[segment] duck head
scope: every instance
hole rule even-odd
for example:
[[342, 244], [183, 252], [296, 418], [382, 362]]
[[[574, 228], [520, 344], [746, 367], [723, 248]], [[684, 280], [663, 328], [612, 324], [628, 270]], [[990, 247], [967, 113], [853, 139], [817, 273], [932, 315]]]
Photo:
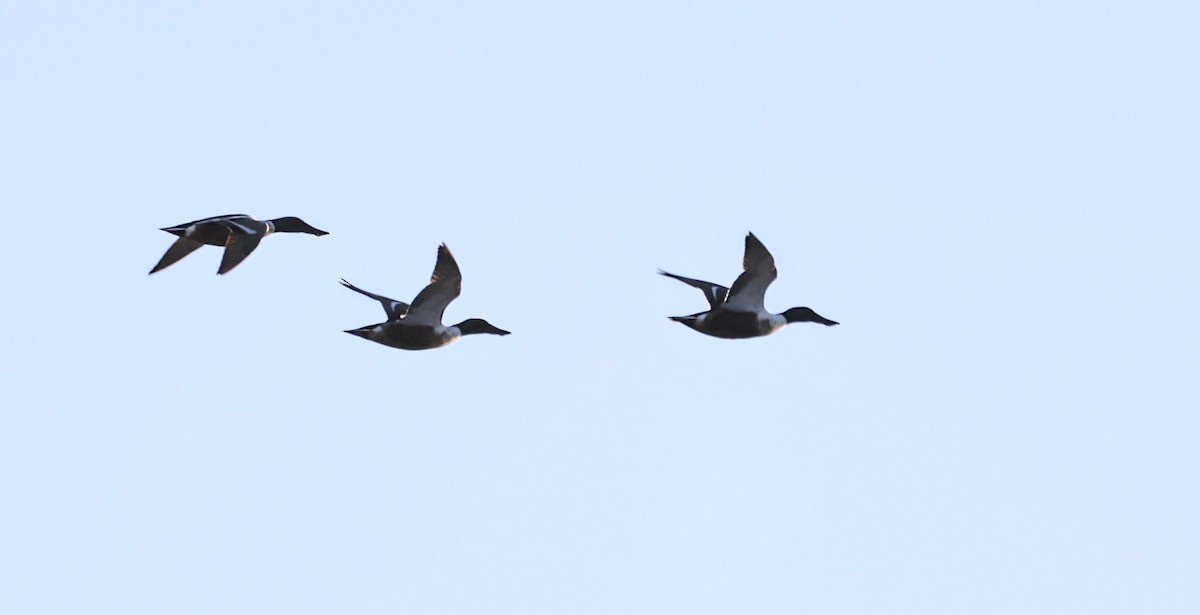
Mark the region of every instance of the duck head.
[[328, 232], [315, 228], [297, 217], [289, 216], [271, 220], [276, 232], [306, 233], [318, 236], [328, 235]]
[[838, 325], [838, 322], [822, 317], [810, 308], [806, 307], [794, 307], [784, 312], [783, 315], [787, 323], [804, 322], [815, 322], [829, 326]]
[[502, 336], [511, 334], [510, 332], [496, 327], [482, 319], [472, 318], [463, 321], [454, 326], [459, 329], [461, 335], [478, 334], [486, 333], [498, 335]]

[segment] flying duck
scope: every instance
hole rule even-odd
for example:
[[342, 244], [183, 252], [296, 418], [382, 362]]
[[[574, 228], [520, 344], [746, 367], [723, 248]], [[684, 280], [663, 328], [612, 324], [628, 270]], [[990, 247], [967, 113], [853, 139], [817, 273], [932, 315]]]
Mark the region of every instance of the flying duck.
[[343, 279], [341, 283], [347, 288], [380, 302], [388, 316], [387, 322], [362, 327], [345, 332], [385, 345], [406, 350], [420, 350], [438, 348], [448, 345], [464, 335], [487, 333], [503, 336], [511, 333], [494, 326], [482, 319], [471, 318], [452, 326], [443, 325], [441, 321], [445, 309], [461, 292], [462, 276], [456, 261], [446, 245], [442, 243], [438, 249], [437, 261], [429, 284], [408, 304], [360, 289]]
[[702, 291], [710, 305], [710, 310], [686, 316], [668, 317], [702, 333], [719, 338], [738, 339], [769, 335], [794, 322], [815, 322], [830, 326], [840, 323], [822, 317], [808, 307], [794, 307], [780, 314], [769, 313], [764, 307], [764, 296], [768, 287], [778, 276], [773, 256], [753, 233], [746, 235], [743, 265], [744, 271], [735, 281], [731, 289], [709, 282], [683, 277], [660, 270], [660, 274], [680, 281]]
[[208, 218], [160, 229], [179, 237], [150, 272], [152, 274], [177, 262], [203, 245], [223, 246], [225, 251], [217, 274], [225, 274], [242, 262], [258, 245], [263, 238], [275, 232], [304, 233], [321, 236], [329, 233], [313, 227], [297, 217], [285, 217], [262, 221], [243, 214], [234, 214]]

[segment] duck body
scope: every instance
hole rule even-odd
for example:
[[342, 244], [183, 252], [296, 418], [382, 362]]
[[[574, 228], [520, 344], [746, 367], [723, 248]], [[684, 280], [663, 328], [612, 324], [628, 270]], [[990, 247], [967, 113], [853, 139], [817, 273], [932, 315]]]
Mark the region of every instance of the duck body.
[[450, 326], [438, 326], [404, 323], [402, 319], [363, 327], [345, 332], [391, 347], [406, 350], [425, 350], [439, 348], [449, 345], [467, 334], [480, 333], [490, 333], [503, 336], [511, 333], [495, 327], [479, 319], [470, 319], [481, 324], [472, 325], [470, 321]]
[[231, 214], [203, 219], [160, 229], [179, 237], [188, 239], [209, 245], [224, 246], [227, 242], [231, 235], [238, 234], [249, 236], [258, 235], [265, 236], [275, 230], [265, 221], [261, 221], [244, 214]]
[[486, 333], [503, 336], [511, 333], [492, 325], [483, 319], [473, 318], [448, 326], [441, 323], [446, 306], [461, 294], [461, 273], [453, 256], [446, 245], [439, 245], [437, 261], [429, 283], [410, 304], [402, 302], [358, 288], [343, 279], [341, 283], [349, 289], [376, 300], [380, 303], [388, 317], [386, 322], [356, 328], [344, 332], [390, 347], [407, 350], [425, 350], [439, 348], [449, 345], [465, 335]]
[[741, 339], [765, 336], [775, 333], [788, 324], [796, 322], [815, 322], [829, 326], [840, 324], [821, 316], [808, 307], [796, 307], [779, 314], [768, 312], [763, 305], [766, 289], [778, 277], [773, 257], [752, 232], [746, 236], [743, 264], [744, 271], [730, 288], [709, 282], [676, 275], [659, 270], [660, 274], [677, 280], [701, 290], [710, 304], [710, 310], [686, 316], [675, 316], [669, 318], [703, 334], [726, 339]]
[[244, 214], [231, 214], [203, 219], [160, 229], [178, 237], [152, 270], [151, 274], [170, 266], [204, 245], [223, 246], [225, 251], [217, 274], [224, 274], [236, 267], [255, 249], [263, 238], [277, 232], [304, 233], [320, 236], [329, 234], [295, 217], [286, 217], [261, 221]]
[[406, 350], [424, 350], [438, 348], [449, 345], [461, 337], [461, 333], [452, 327], [437, 327], [426, 325], [408, 325], [398, 321], [391, 321], [347, 331], [347, 332], [390, 347]]
[[774, 314], [739, 311], [718, 308], [710, 311], [682, 317], [668, 317], [673, 321], [681, 323], [699, 332], [715, 337], [727, 339], [740, 339], [764, 336], [777, 332], [787, 324], [783, 317]]

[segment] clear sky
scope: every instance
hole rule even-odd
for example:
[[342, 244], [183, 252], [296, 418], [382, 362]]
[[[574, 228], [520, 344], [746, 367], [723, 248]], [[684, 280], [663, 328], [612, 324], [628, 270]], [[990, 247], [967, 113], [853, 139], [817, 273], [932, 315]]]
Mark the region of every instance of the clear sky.
[[[631, 613], [1020, 614], [1200, 613], [1198, 256], [1200, 139], [1200, 5], [1186, 2], [733, 2], [239, 3], [13, 2], [0, 9], [0, 197], [6, 216], [0, 428], [0, 613], [414, 613]], [[739, 274], [744, 233], [754, 231], [774, 254], [781, 274], [766, 296], [768, 309], [810, 306], [842, 326], [794, 325], [764, 340], [728, 341], [702, 336], [664, 318], [704, 309], [701, 293], [655, 274], [657, 268], [727, 284]], [[380, 306], [339, 286], [338, 278], [407, 301], [427, 282], [439, 242], [450, 245], [464, 273], [463, 293], [445, 319], [485, 318], [513, 335], [472, 337], [435, 352], [396, 351], [341, 332], [383, 320]], [[173, 240], [157, 228], [224, 213], [301, 217], [331, 235], [273, 235], [231, 275], [215, 276], [221, 252], [206, 247], [163, 273], [145, 275]]]

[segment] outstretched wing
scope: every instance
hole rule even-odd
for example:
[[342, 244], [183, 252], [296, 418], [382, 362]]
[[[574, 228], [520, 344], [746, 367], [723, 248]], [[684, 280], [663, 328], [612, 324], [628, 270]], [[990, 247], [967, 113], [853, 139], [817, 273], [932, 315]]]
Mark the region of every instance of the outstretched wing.
[[225, 245], [225, 251], [217, 274], [224, 274], [236, 267], [257, 248], [262, 238], [266, 236], [268, 227], [266, 223], [246, 216], [237, 215], [224, 217], [214, 221], [228, 228], [230, 232]]
[[429, 283], [414, 299], [405, 317], [405, 323], [412, 324], [440, 325], [445, 308], [460, 295], [462, 276], [456, 261], [446, 245], [441, 243], [438, 250], [437, 261]]
[[357, 287], [353, 285], [344, 279], [340, 279], [341, 284], [349, 289], [371, 298], [381, 303], [387, 315], [389, 322], [398, 320], [404, 317], [409, 308], [409, 304], [380, 295], [375, 294]]
[[659, 269], [659, 274], [669, 277], [701, 290], [710, 304], [710, 308], [715, 309], [724, 303], [727, 299], [730, 291], [726, 287], [713, 283], [689, 278], [669, 273]]
[[231, 233], [226, 243], [222, 260], [217, 274], [222, 275], [230, 271], [237, 266], [256, 249], [264, 235], [260, 233], [249, 235], [242, 235]]
[[203, 243], [189, 239], [185, 237], [179, 237], [164, 254], [156, 265], [149, 273], [152, 274], [165, 268], [177, 262], [183, 258], [204, 245]]
[[750, 232], [745, 238], [745, 249], [743, 263], [744, 272], [735, 280], [725, 305], [730, 310], [755, 312], [764, 310], [764, 299], [766, 290], [778, 275], [773, 257], [763, 244]]

